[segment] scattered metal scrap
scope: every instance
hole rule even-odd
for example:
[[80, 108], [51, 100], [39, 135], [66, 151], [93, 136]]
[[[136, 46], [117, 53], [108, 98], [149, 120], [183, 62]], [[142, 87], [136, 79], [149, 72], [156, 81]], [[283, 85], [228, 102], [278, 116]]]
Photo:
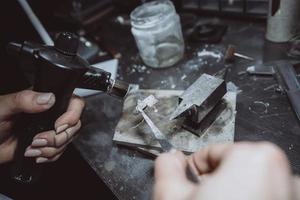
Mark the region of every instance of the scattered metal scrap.
[[293, 65], [300, 63], [298, 62], [300, 61], [293, 62], [295, 61], [284, 60], [280, 60], [282, 61], [275, 61], [271, 63], [269, 63], [253, 66], [248, 67], [247, 71], [249, 74], [256, 75], [273, 75], [276, 79], [278, 82], [279, 87], [276, 91], [284, 91], [287, 95], [289, 99], [291, 105], [299, 121], [300, 119], [300, 103], [299, 105], [300, 97], [300, 83], [296, 72]]

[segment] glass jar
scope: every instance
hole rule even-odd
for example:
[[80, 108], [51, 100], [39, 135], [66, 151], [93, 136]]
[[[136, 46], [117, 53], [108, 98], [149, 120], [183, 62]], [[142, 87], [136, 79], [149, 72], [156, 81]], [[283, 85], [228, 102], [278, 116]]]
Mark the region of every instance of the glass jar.
[[132, 32], [135, 38], [139, 51], [141, 57], [146, 65], [157, 68], [160, 68], [172, 66], [182, 58], [184, 53], [184, 44], [180, 22], [179, 16], [176, 12], [173, 4], [169, 1], [151, 1], [153, 2], [146, 3], [136, 8], [131, 14], [131, 18]]

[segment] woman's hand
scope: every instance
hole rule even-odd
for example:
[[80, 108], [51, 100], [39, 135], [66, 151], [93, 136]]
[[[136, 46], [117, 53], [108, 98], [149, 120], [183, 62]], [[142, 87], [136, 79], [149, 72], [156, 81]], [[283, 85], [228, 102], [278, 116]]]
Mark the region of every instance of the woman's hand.
[[[186, 158], [180, 151], [163, 154], [157, 158], [155, 165], [155, 177], [154, 200], [243, 200], [292, 200], [299, 199], [299, 182], [296, 178], [292, 176], [289, 164], [285, 155], [279, 148], [272, 144], [268, 143], [238, 143], [236, 144], [228, 144], [211, 146]], [[199, 184], [194, 184], [187, 179], [185, 171], [188, 164], [201, 178]]]
[[[13, 160], [15, 149], [17, 145], [17, 139], [12, 135], [11, 131], [14, 121], [15, 116], [20, 113], [37, 113], [45, 111], [51, 108], [55, 102], [55, 96], [51, 93], [39, 93], [29, 90], [25, 90], [20, 92], [6, 95], [0, 96], [0, 163], [8, 162]], [[52, 162], [57, 160], [63, 153], [69, 143], [73, 140], [76, 133], [81, 127], [80, 117], [84, 106], [84, 101], [78, 97], [74, 96], [71, 100], [68, 108], [66, 112], [55, 121], [55, 130], [51, 130], [46, 132], [38, 133], [34, 138], [31, 145], [26, 149], [25, 156], [28, 157], [35, 157], [37, 163]]]

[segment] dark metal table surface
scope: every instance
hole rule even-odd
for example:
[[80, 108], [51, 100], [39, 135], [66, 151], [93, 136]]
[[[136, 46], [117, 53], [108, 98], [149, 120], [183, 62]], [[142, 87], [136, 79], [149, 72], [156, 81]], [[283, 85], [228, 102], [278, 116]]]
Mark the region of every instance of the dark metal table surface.
[[[274, 59], [285, 58], [286, 44], [277, 45], [264, 41], [265, 24], [240, 21], [220, 20], [221, 23], [229, 26], [226, 34], [220, 44], [212, 45], [198, 44], [186, 41], [186, 53], [184, 59], [174, 67], [157, 70], [144, 67], [137, 53], [133, 37], [130, 32], [130, 27], [115, 23], [113, 17], [99, 31], [106, 41], [120, 51], [123, 57], [120, 61], [119, 70], [119, 78], [132, 83], [139, 84], [141, 88], [162, 89], [185, 89], [192, 83], [204, 72], [213, 74], [224, 67], [224, 62], [217, 57], [202, 59], [196, 54], [204, 50], [212, 50], [224, 54], [226, 44], [235, 44], [239, 52], [254, 57], [257, 63]], [[153, 182], [153, 159], [146, 156], [132, 149], [115, 145], [112, 141], [114, 130], [121, 115], [122, 107], [122, 101], [114, 99], [105, 95], [99, 94], [86, 99], [87, 105], [83, 117], [83, 125], [79, 138], [75, 141], [75, 145], [89, 165], [95, 170], [98, 175], [109, 187], [119, 200], [134, 199], [142, 200], [151, 198], [151, 194]], [[277, 144], [286, 152], [290, 160], [294, 172], [300, 173], [300, 137], [299, 124], [289, 104], [286, 96], [275, 92], [272, 88], [276, 81], [271, 77], [250, 76], [245, 73], [246, 67], [254, 63], [243, 60], [237, 60], [232, 64], [227, 66], [229, 70], [225, 81], [231, 81], [237, 85], [241, 91], [238, 95], [235, 141], [257, 141], [266, 140]]]

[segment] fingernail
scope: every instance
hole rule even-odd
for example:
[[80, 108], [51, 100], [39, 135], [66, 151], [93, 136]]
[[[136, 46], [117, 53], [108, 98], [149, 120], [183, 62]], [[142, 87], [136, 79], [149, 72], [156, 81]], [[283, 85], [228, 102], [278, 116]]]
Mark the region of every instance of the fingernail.
[[59, 126], [56, 130], [56, 134], [62, 133], [61, 132], [66, 130], [68, 128], [68, 124], [63, 124], [65, 125]]
[[176, 154], [177, 150], [175, 149], [171, 149], [169, 152], [169, 153], [174, 154]]
[[45, 93], [38, 95], [36, 102], [41, 105], [49, 104], [47, 105], [53, 105], [55, 101], [55, 98], [53, 94], [51, 93]]
[[36, 157], [41, 155], [43, 153], [39, 150], [35, 149], [30, 149], [26, 151], [24, 155], [26, 157]]
[[198, 178], [200, 182], [205, 180], [207, 177], [207, 175], [203, 175], [205, 174], [198, 176]]
[[74, 131], [74, 127], [71, 127], [65, 130], [66, 131], [68, 135], [72, 135], [75, 130]]
[[36, 163], [44, 163], [48, 161], [48, 159], [43, 157], [40, 157], [36, 159]]
[[47, 144], [47, 140], [45, 139], [35, 139], [34, 141], [33, 139], [32, 146], [40, 146], [38, 147], [42, 146], [46, 146]]

